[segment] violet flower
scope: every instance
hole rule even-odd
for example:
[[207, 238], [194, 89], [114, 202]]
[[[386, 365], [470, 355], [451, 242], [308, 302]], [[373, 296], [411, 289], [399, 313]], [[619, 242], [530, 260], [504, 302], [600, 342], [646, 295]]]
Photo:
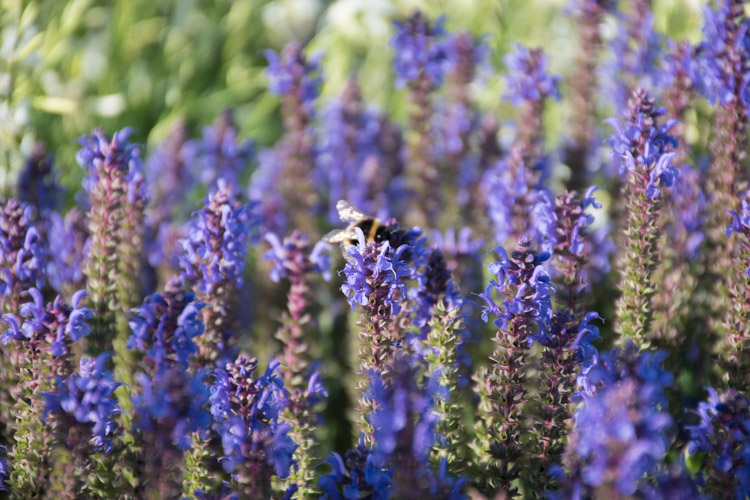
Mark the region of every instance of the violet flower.
[[164, 293], [151, 295], [145, 299], [143, 304], [133, 311], [130, 326], [132, 332], [128, 342], [128, 349], [137, 349], [145, 354], [144, 362], [148, 365], [148, 372], [155, 373], [167, 368], [173, 364], [187, 368], [190, 357], [198, 351], [194, 339], [203, 334], [204, 330], [201, 313], [204, 304], [196, 301], [193, 293], [182, 291], [178, 283], [170, 283]]
[[203, 129], [202, 138], [186, 142], [182, 149], [181, 154], [183, 160], [191, 171], [189, 178], [195, 178], [211, 189], [220, 178], [231, 185], [239, 185], [242, 176], [253, 156], [253, 145], [251, 140], [238, 140], [238, 132], [233, 115], [230, 110], [225, 110], [216, 119], [214, 125]]
[[46, 411], [55, 415], [60, 430], [68, 434], [63, 436], [70, 449], [81, 451], [81, 444], [85, 450], [88, 439], [82, 442], [73, 442], [80, 439], [81, 435], [70, 431], [78, 425], [93, 436], [91, 442], [94, 450], [102, 450], [109, 454], [112, 450], [111, 437], [118, 429], [116, 418], [120, 413], [119, 405], [113, 393], [120, 383], [115, 382], [113, 375], [105, 368], [111, 354], [104, 353], [95, 358], [81, 357], [79, 371], [71, 373], [66, 377], [56, 377], [56, 390], [45, 394]]
[[705, 453], [700, 474], [704, 481], [705, 492], [716, 498], [746, 498], [750, 492], [750, 409], [747, 398], [732, 388], [720, 396], [713, 387], [707, 387], [708, 399], [698, 404], [697, 414], [700, 420], [697, 424], [689, 427], [690, 437], [689, 450], [691, 454], [700, 451]]
[[206, 332], [197, 338], [198, 352], [195, 360], [198, 365], [205, 366], [231, 357], [233, 332], [236, 318], [236, 292], [241, 288], [248, 240], [257, 223], [251, 216], [248, 205], [241, 202], [231, 186], [219, 180], [217, 187], [208, 197], [204, 208], [195, 213], [188, 227], [187, 236], [182, 242], [184, 254], [179, 257], [183, 280], [193, 283], [193, 288], [199, 301], [206, 304], [201, 310]]
[[653, 317], [652, 300], [656, 287], [653, 281], [653, 274], [659, 263], [658, 246], [661, 231], [657, 224], [661, 207], [661, 190], [673, 185], [678, 172], [672, 164], [675, 156], [673, 150], [677, 145], [676, 139], [669, 133], [675, 122], [671, 119], [662, 125], [659, 120], [666, 110], [655, 107], [655, 102], [644, 89], [640, 89], [634, 92], [629, 103], [628, 114], [622, 126], [614, 119], [608, 121], [617, 130], [611, 139], [613, 162], [619, 165], [620, 173], [625, 179], [624, 193], [627, 216], [624, 255], [620, 268], [620, 286], [622, 294], [617, 304], [617, 329], [623, 336], [641, 342], [646, 341]]
[[[485, 472], [480, 485], [483, 491], [489, 494], [504, 491], [511, 495], [515, 494], [513, 483], [519, 476], [521, 469], [510, 464], [528, 459], [529, 452], [519, 437], [526, 432], [526, 422], [521, 410], [526, 395], [527, 367], [530, 357], [529, 349], [534, 339], [545, 336], [549, 330], [552, 317], [550, 280], [542, 264], [551, 258], [548, 252], [538, 253], [532, 249], [529, 239], [522, 239], [509, 257], [502, 247], [495, 248], [500, 260], [489, 265], [490, 273], [495, 277], [480, 296], [485, 302], [482, 318], [487, 322], [490, 314], [497, 318], [492, 322], [498, 330], [493, 340], [496, 346], [490, 358], [490, 365], [479, 370], [474, 377], [480, 399], [475, 439], [472, 446], [475, 450], [477, 465]], [[503, 302], [499, 305], [495, 299], [496, 292]]]
[[46, 273], [47, 251], [34, 222], [35, 216], [34, 208], [12, 198], [5, 201], [0, 202], [0, 304], [3, 312], [18, 313], [21, 302], [28, 297], [27, 290], [33, 287], [44, 287]]
[[278, 419], [286, 404], [288, 396], [281, 379], [276, 372], [279, 362], [271, 362], [263, 376], [253, 379], [257, 361], [240, 356], [233, 362], [227, 364], [225, 369], [215, 369], [210, 399], [214, 426], [221, 438], [224, 454], [221, 464], [226, 471], [232, 474], [233, 488], [245, 498], [268, 498], [271, 493], [271, 478], [275, 475], [283, 479], [289, 475], [295, 446], [289, 434], [290, 426]]
[[88, 227], [85, 215], [80, 209], [74, 207], [62, 217], [56, 213], [51, 213], [49, 217], [49, 227], [48, 232], [49, 246], [55, 250], [49, 253], [47, 268], [47, 274], [51, 286], [59, 293], [70, 296], [77, 290], [85, 287], [84, 264], [87, 258], [89, 243]]
[[[101, 348], [114, 338], [117, 318], [116, 308], [111, 305], [119, 303], [120, 295], [117, 288], [111, 286], [111, 282], [119, 282], [123, 272], [124, 261], [121, 257], [123, 251], [131, 252], [131, 242], [124, 239], [133, 236], [137, 215], [127, 207], [141, 196], [142, 182], [139, 153], [137, 147], [129, 143], [130, 129], [125, 129], [114, 134], [111, 139], [98, 129], [80, 139], [82, 147], [77, 154], [77, 161], [88, 173], [85, 184], [91, 206], [88, 216], [89, 231], [92, 236], [84, 272], [87, 278], [87, 290], [93, 305], [95, 322], [93, 326], [95, 335], [93, 349]], [[141, 257], [142, 251], [127, 254], [135, 260]], [[140, 276], [124, 276], [124, 280], [138, 280]], [[122, 347], [125, 340], [119, 338]], [[127, 297], [125, 304], [133, 298]]]
[[435, 227], [441, 206], [440, 195], [440, 173], [434, 157], [434, 133], [432, 125], [433, 108], [432, 95], [441, 85], [447, 68], [447, 53], [444, 38], [443, 18], [438, 19], [434, 24], [430, 24], [420, 11], [415, 11], [405, 22], [395, 22], [396, 32], [391, 38], [390, 45], [394, 51], [393, 69], [396, 76], [396, 87], [408, 86], [410, 95], [409, 127], [414, 136], [409, 143], [409, 165], [408, 178], [409, 186], [415, 194], [410, 213], [414, 223]]
[[303, 54], [301, 46], [295, 41], [286, 46], [280, 55], [270, 50], [265, 52], [269, 65], [266, 72], [269, 82], [270, 91], [282, 98], [282, 116], [284, 127], [284, 135], [276, 149], [282, 168], [277, 189], [281, 194], [284, 201], [286, 216], [292, 219], [294, 228], [312, 227], [311, 217], [319, 201], [312, 180], [315, 164], [315, 135], [313, 126], [315, 102], [318, 96], [321, 82], [320, 60], [322, 55], [316, 54], [309, 58]]
[[632, 343], [628, 343], [623, 350], [600, 354], [599, 360], [589, 374], [593, 392], [581, 392], [582, 404], [574, 416], [574, 425], [565, 454], [565, 464], [570, 473], [566, 478], [560, 469], [554, 472], [562, 484], [562, 492], [575, 492], [583, 498], [600, 488], [610, 489], [621, 495], [631, 496], [648, 487], [648, 479], [661, 476], [663, 465], [673, 434], [673, 421], [667, 410], [666, 389], [672, 384], [673, 375], [660, 367], [666, 353], [640, 352]]

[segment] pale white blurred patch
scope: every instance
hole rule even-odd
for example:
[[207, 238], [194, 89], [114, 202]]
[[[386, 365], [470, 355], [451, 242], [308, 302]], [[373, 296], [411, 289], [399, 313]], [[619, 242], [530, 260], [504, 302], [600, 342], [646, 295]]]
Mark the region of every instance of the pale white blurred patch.
[[313, 35], [317, 18], [322, 9], [322, 3], [318, 0], [276, 0], [263, 7], [262, 18], [269, 35], [276, 43], [284, 44], [292, 40], [304, 41]]
[[328, 10], [326, 18], [327, 23], [345, 37], [353, 39], [381, 39], [387, 37], [390, 33], [390, 24], [396, 9], [393, 2], [389, 0], [340, 0], [332, 5]]

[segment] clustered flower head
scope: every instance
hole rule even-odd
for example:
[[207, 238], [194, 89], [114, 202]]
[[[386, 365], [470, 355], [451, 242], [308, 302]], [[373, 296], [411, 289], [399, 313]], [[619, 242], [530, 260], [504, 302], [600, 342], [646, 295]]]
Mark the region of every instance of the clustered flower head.
[[277, 371], [279, 362], [271, 362], [262, 376], [254, 379], [257, 361], [240, 355], [234, 362], [227, 364], [225, 368], [214, 370], [214, 382], [211, 387], [210, 405], [215, 428], [221, 437], [224, 453], [221, 466], [233, 473], [236, 481], [256, 494], [268, 493], [272, 473], [283, 479], [289, 474], [295, 445], [288, 435], [289, 425], [279, 420], [279, 415], [287, 403], [287, 394]]
[[738, 98], [746, 108], [750, 103], [750, 90], [747, 85], [750, 81], [750, 34], [748, 30], [750, 23], [743, 10], [743, 2], [736, 0], [720, 0], [717, 4], [717, 8], [704, 7], [705, 24], [703, 28], [704, 40], [698, 47], [698, 68], [694, 76], [702, 93], [713, 103], [729, 103]]
[[113, 375], [106, 367], [108, 361], [111, 357], [111, 353], [104, 353], [95, 358], [81, 357], [79, 371], [72, 373], [66, 377], [57, 377], [56, 382], [56, 389], [49, 393], [45, 394], [46, 411], [64, 418], [73, 418], [77, 424], [82, 424], [90, 428], [92, 444], [95, 450], [104, 449], [107, 454], [112, 451], [112, 445], [109, 437], [118, 430], [117, 417], [120, 413], [119, 405], [114, 396], [114, 390], [122, 384], [115, 381]]
[[514, 106], [519, 107], [526, 101], [538, 102], [548, 98], [559, 100], [561, 95], [558, 89], [562, 78], [558, 75], [552, 75], [548, 73], [548, 60], [542, 49], [530, 49], [516, 43], [514, 51], [505, 56], [504, 62], [509, 75], [505, 99], [509, 100]]
[[704, 460], [702, 473], [703, 479], [707, 482], [712, 494], [718, 496], [733, 496], [737, 498], [743, 498], [750, 494], [750, 407], [747, 398], [732, 388], [720, 396], [714, 388], [707, 387], [708, 399], [698, 404], [697, 413], [700, 420], [697, 424], [689, 427], [690, 440], [689, 449], [691, 454], [701, 451], [707, 454]]
[[28, 290], [32, 301], [21, 305], [19, 318], [12, 314], [5, 315], [2, 319], [9, 327], [2, 335], [2, 342], [4, 346], [13, 341], [27, 343], [34, 350], [39, 349], [42, 343], [47, 345], [51, 354], [57, 358], [70, 353], [70, 345], [89, 334], [92, 330], [87, 323], [93, 317], [90, 309], [82, 306], [82, 301], [86, 295], [84, 291], [79, 291], [74, 295], [71, 306], [66, 305], [59, 295], [53, 302], [45, 305], [42, 294], [36, 287]]
[[677, 154], [673, 150], [677, 145], [677, 140], [669, 133], [677, 121], [669, 119], [663, 124], [659, 124], [659, 118], [665, 115], [666, 110], [655, 106], [655, 100], [649, 97], [645, 90], [641, 89], [634, 92], [629, 103], [629, 113], [623, 125], [614, 119], [606, 121], [615, 128], [616, 132], [610, 139], [613, 163], [619, 166], [620, 176], [634, 175], [647, 176], [642, 182], [646, 180], [645, 193], [649, 198], [656, 199], [661, 196], [661, 187], [671, 187], [678, 174], [677, 170], [672, 164]]
[[15, 302], [17, 306], [23, 292], [30, 287], [43, 287], [46, 271], [46, 250], [40, 239], [39, 232], [34, 221], [35, 213], [32, 207], [12, 198], [0, 203], [0, 262], [2, 262], [2, 273], [0, 273], [0, 303], [6, 304], [10, 301]]
[[310, 250], [307, 237], [296, 230], [291, 236], [286, 238], [282, 241], [273, 233], [267, 233], [265, 239], [272, 247], [264, 254], [264, 258], [272, 262], [273, 266], [270, 277], [275, 282], [290, 275], [301, 276], [311, 273], [321, 274], [327, 280], [331, 277], [329, 272], [331, 264], [329, 251], [331, 246], [323, 240], [319, 241]]
[[271, 50], [264, 51], [268, 62], [266, 72], [269, 82], [269, 89], [274, 95], [281, 96], [288, 94], [294, 94], [299, 100], [308, 112], [312, 112], [312, 104], [319, 93], [320, 86], [322, 82], [320, 72], [320, 63], [323, 53], [317, 53], [308, 59], [302, 52], [302, 46], [296, 43], [288, 44], [280, 55]]
[[238, 200], [234, 192], [231, 184], [219, 181], [217, 188], [209, 197], [205, 208], [196, 213], [189, 225], [187, 236], [182, 242], [184, 253], [180, 260], [180, 265], [186, 279], [197, 281], [196, 289], [201, 293], [208, 294], [220, 283], [227, 282], [237, 286], [241, 285], [244, 262], [252, 221], [249, 207]]
[[183, 146], [180, 152], [183, 160], [188, 159], [188, 163], [195, 171], [190, 174], [207, 186], [212, 186], [220, 179], [231, 185], [239, 184], [242, 172], [253, 157], [253, 145], [251, 140], [239, 140], [239, 134], [231, 111], [225, 110], [217, 119], [213, 126], [204, 128], [202, 139], [189, 141]]
[[401, 310], [401, 303], [405, 296], [407, 289], [405, 279], [410, 276], [412, 271], [405, 257], [412, 251], [407, 244], [392, 249], [390, 241], [384, 241], [378, 245], [374, 242], [367, 242], [360, 228], [355, 228], [358, 235], [358, 241], [356, 245], [350, 245], [346, 252], [348, 258], [345, 268], [340, 273], [346, 277], [346, 283], [340, 287], [353, 311], [358, 306], [368, 306], [371, 301], [375, 304], [379, 314], [383, 313], [380, 308], [386, 308], [392, 316]]
[[439, 87], [443, 81], [448, 60], [448, 53], [445, 41], [444, 18], [440, 18], [431, 26], [421, 13], [417, 11], [404, 22], [394, 22], [396, 30], [390, 41], [390, 46], [394, 49], [395, 57], [393, 63], [393, 68], [396, 75], [396, 86], [401, 87], [415, 82], [420, 78], [424, 78], [434, 87]]
[[588, 373], [589, 390], [580, 391], [581, 405], [574, 415], [574, 428], [570, 437], [571, 443], [566, 453], [565, 464], [571, 471], [569, 490], [584, 492], [609, 485], [621, 495], [632, 495], [639, 491], [641, 479], [659, 476], [659, 468], [667, 452], [673, 436], [674, 422], [669, 412], [665, 390], [673, 383], [673, 375], [660, 367], [667, 353], [638, 352], [634, 344], [628, 344], [623, 350], [600, 354], [598, 361]]
[[136, 379], [142, 391], [133, 398], [137, 419], [136, 427], [146, 433], [156, 446], [173, 447], [183, 451], [190, 448], [192, 433], [204, 431], [210, 426], [211, 415], [206, 408], [209, 397], [209, 391], [205, 383], [206, 372], [202, 371], [191, 374], [182, 367], [177, 365], [167, 367], [150, 376], [144, 373], [137, 374]]
[[157, 371], [171, 363], [175, 363], [187, 367], [190, 356], [198, 351], [193, 339], [203, 333], [204, 327], [200, 311], [204, 304], [196, 301], [194, 294], [179, 289], [179, 285], [171, 282], [164, 294], [154, 294], [146, 298], [143, 304], [134, 311], [133, 318], [130, 322], [131, 334], [128, 345], [129, 349], [137, 349], [145, 354], [146, 359], [155, 366]]

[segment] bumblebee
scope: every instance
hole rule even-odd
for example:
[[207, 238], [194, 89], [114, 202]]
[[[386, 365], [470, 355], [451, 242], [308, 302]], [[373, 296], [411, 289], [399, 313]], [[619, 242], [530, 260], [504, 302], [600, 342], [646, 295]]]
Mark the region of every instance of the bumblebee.
[[322, 239], [330, 243], [343, 243], [346, 245], [356, 245], [358, 238], [355, 229], [359, 228], [363, 233], [367, 242], [374, 241], [378, 243], [385, 241], [391, 241], [399, 231], [390, 229], [378, 219], [374, 217], [368, 216], [356, 208], [348, 202], [344, 200], [339, 200], [336, 205], [337, 210], [341, 221], [348, 224], [347, 228], [334, 230], [325, 235]]

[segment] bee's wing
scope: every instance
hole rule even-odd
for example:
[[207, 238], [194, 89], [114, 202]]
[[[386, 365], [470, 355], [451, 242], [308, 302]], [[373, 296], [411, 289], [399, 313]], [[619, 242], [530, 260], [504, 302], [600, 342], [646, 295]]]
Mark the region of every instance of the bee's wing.
[[336, 205], [339, 216], [342, 221], [346, 223], [351, 224], [359, 222], [363, 219], [368, 218], [365, 214], [360, 211], [347, 201], [343, 200], [339, 200]]
[[357, 234], [352, 231], [347, 229], [343, 230], [339, 229], [335, 229], [326, 234], [322, 239], [327, 242], [332, 244], [345, 242], [349, 241], [353, 239], [357, 239]]

